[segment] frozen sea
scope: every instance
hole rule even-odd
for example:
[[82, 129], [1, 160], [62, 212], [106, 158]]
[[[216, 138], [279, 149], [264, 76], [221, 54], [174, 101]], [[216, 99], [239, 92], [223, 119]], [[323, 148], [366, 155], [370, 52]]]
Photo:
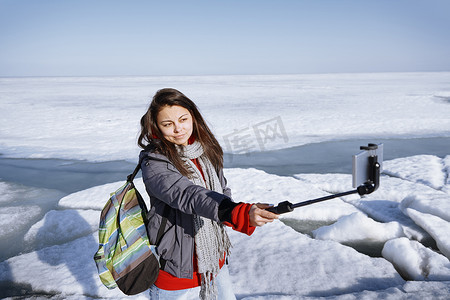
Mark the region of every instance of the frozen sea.
[[[99, 214], [110, 193], [119, 187], [134, 168], [139, 150], [136, 144], [140, 118], [145, 111], [153, 94], [160, 88], [171, 87], [179, 89], [196, 102], [225, 151], [225, 173], [235, 201], [277, 203], [287, 200], [293, 203], [351, 190], [351, 155], [359, 153], [359, 146], [372, 142], [384, 144], [384, 161], [380, 189], [364, 197], [352, 195], [300, 208], [261, 228], [250, 237], [229, 230], [233, 245], [229, 269], [237, 299], [450, 299], [450, 72], [438, 73], [405, 73], [226, 76], [0, 78], [0, 193], [0, 298], [21, 299], [58, 299], [149, 298], [145, 293], [127, 298], [117, 290], [108, 290], [101, 284], [92, 258], [97, 249]], [[139, 177], [135, 184], [146, 195]]]

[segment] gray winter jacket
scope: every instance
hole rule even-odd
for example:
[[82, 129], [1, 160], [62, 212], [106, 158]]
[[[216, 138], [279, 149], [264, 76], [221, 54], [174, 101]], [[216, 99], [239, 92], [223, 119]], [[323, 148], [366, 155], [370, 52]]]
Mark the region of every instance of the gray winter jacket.
[[193, 272], [194, 237], [194, 222], [193, 215], [196, 214], [220, 222], [218, 214], [218, 207], [224, 199], [231, 200], [231, 191], [226, 186], [226, 180], [221, 169], [218, 175], [223, 188], [223, 195], [194, 184], [179, 172], [166, 156], [145, 149], [140, 155], [142, 175], [146, 190], [150, 198], [151, 207], [148, 216], [148, 233], [151, 244], [156, 243], [156, 238], [161, 222], [166, 203], [171, 207], [165, 231], [158, 247], [158, 253], [166, 262], [163, 270], [179, 278], [192, 278]]

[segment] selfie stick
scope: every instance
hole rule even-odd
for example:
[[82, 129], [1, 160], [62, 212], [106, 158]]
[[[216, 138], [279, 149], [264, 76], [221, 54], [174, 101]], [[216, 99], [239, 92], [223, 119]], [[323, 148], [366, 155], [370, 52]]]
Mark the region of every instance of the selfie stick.
[[[354, 190], [336, 194], [314, 199], [301, 202], [293, 204], [288, 201], [281, 202], [277, 206], [268, 208], [265, 210], [278, 214], [286, 213], [291, 212], [296, 208], [320, 202], [340, 197], [358, 193], [360, 195], [369, 194], [376, 190], [379, 186], [380, 169], [380, 165], [378, 161], [377, 155], [368, 156], [369, 164], [368, 172], [369, 172], [367, 181]], [[361, 146], [359, 150], [375, 150], [379, 147], [375, 144], [368, 144], [368, 146]]]

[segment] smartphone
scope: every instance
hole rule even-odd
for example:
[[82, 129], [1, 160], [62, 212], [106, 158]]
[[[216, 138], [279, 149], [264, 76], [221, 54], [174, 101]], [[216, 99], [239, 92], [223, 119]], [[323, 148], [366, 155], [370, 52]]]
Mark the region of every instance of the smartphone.
[[[369, 180], [370, 176], [369, 156], [377, 155], [377, 160], [380, 165], [380, 174], [382, 170], [383, 154], [383, 143], [375, 145], [376, 144], [369, 144], [368, 150], [364, 150], [357, 154], [352, 156], [352, 184], [353, 188], [356, 188], [363, 184]], [[371, 148], [377, 148], [375, 149], [369, 149]]]

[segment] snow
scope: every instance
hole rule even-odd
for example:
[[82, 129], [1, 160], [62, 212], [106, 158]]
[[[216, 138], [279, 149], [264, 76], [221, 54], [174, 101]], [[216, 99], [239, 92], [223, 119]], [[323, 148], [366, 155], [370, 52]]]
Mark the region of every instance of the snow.
[[446, 173], [447, 174], [446, 179], [445, 185], [442, 190], [447, 193], [450, 193], [449, 186], [450, 188], [450, 155], [447, 155], [443, 161], [444, 166], [444, 170]]
[[[441, 101], [436, 97], [449, 97], [450, 72], [436, 73], [325, 74], [311, 75], [294, 75], [158, 77], [24, 78], [0, 78], [0, 92], [3, 117], [0, 121], [0, 142], [2, 153], [10, 157], [87, 159], [95, 161], [126, 160], [136, 161], [138, 151], [136, 144], [140, 118], [146, 110], [152, 97], [158, 89], [165, 87], [175, 87], [195, 101], [227, 153], [241, 153], [261, 150], [261, 145], [255, 136], [255, 130], [266, 130], [264, 122], [279, 117], [286, 135], [275, 135], [263, 144], [266, 150], [277, 149], [339, 139], [383, 137], [422, 137], [450, 135], [450, 108], [447, 102]], [[232, 143], [237, 132], [248, 137], [245, 147]]]
[[[310, 199], [326, 196], [328, 193], [290, 177], [282, 177], [266, 173], [262, 171], [253, 169], [229, 169], [226, 170], [230, 188], [231, 188], [233, 197], [237, 201], [253, 203], [261, 203], [276, 204], [288, 200], [293, 203], [299, 202]], [[331, 221], [335, 221], [340, 217], [357, 211], [353, 206], [338, 200], [332, 200], [325, 203], [319, 203], [296, 210], [286, 215], [282, 215], [281, 218], [308, 220]], [[247, 188], [242, 190], [234, 187], [234, 181], [240, 186], [242, 182], [247, 182]], [[249, 192], [250, 188], [255, 190], [255, 192]], [[257, 180], [251, 180], [257, 177]]]
[[396, 239], [392, 239], [385, 244], [382, 252], [383, 256], [393, 264], [406, 279], [413, 280], [425, 280], [450, 281], [450, 263], [448, 259], [425, 247], [417, 241], [412, 241], [406, 238], [400, 238]]
[[33, 225], [28, 231], [24, 237], [25, 243], [33, 243], [38, 249], [53, 245], [69, 242], [75, 239], [97, 231], [99, 223], [99, 216], [98, 211], [92, 210], [64, 210], [60, 211], [52, 210], [45, 215], [43, 219]]
[[31, 223], [41, 212], [41, 208], [36, 205], [31, 206], [27, 206], [5, 207], [0, 207], [0, 227], [1, 229], [0, 234], [0, 238], [4, 238], [9, 235], [15, 232], [20, 230]]
[[422, 213], [412, 209], [407, 209], [406, 212], [414, 221], [431, 235], [435, 240], [440, 251], [450, 259], [450, 239], [449, 241], [450, 233], [450, 223], [436, 216], [424, 213]]
[[[367, 239], [372, 241], [385, 242], [391, 239], [404, 236], [402, 228], [398, 222], [381, 223], [377, 222], [360, 212], [357, 212], [350, 215], [339, 218], [337, 222], [332, 225], [322, 227], [314, 231], [313, 232], [313, 237], [317, 239], [326, 240], [332, 240], [340, 242], [353, 242]], [[355, 229], [355, 224], [359, 225]]]
[[[99, 210], [103, 209], [107, 199], [109, 199], [111, 193], [115, 191], [122, 186], [125, 182], [121, 181], [107, 184], [90, 188], [82, 191], [70, 194], [64, 197], [59, 200], [58, 205], [63, 208], [80, 209], [90, 209]], [[140, 193], [148, 207], [150, 204], [149, 197], [145, 190], [144, 184], [140, 178], [136, 178], [134, 181], [135, 186]], [[104, 201], [92, 201], [93, 197], [99, 199], [103, 198]]]
[[429, 214], [434, 215], [450, 223], [450, 198], [449, 194], [443, 193], [431, 193], [429, 194], [417, 194], [406, 197], [404, 199], [401, 203], [400, 207], [404, 212], [408, 209], [413, 209], [420, 212]]
[[[173, 85], [195, 100], [227, 153], [242, 153], [243, 149], [225, 147], [227, 139], [235, 130], [251, 134], [255, 126], [268, 120], [281, 121], [286, 132], [279, 132], [263, 146], [271, 150], [318, 142], [358, 138], [391, 137], [411, 138], [450, 135], [450, 106], [438, 97], [449, 97], [450, 73], [426, 73], [394, 74], [346, 74], [258, 76], [82, 78], [0, 78], [0, 100], [3, 115], [0, 121], [0, 152], [3, 157], [84, 159], [90, 161], [137, 160], [136, 137], [139, 119], [156, 89]], [[229, 268], [235, 294], [240, 299], [447, 299], [450, 295], [450, 155], [441, 157], [424, 154], [385, 160], [379, 190], [365, 196], [351, 195], [299, 208], [260, 228], [250, 237], [228, 229], [233, 244]], [[0, 178], [0, 297], [16, 296], [33, 299], [41, 296], [52, 299], [148, 299], [147, 293], [127, 298], [118, 289], [108, 290], [99, 279], [93, 258], [98, 246], [98, 224], [100, 213], [108, 198], [125, 181], [115, 181], [67, 194], [55, 190], [9, 182]], [[224, 172], [235, 201], [277, 204], [282, 201], [299, 202], [353, 189], [350, 174], [299, 174], [282, 176], [251, 168], [226, 168]], [[148, 204], [148, 198], [141, 178], [135, 178], [135, 184]], [[246, 150], [258, 152], [258, 139], [251, 139], [253, 146]], [[362, 108], [372, 103], [370, 113]], [[370, 255], [361, 249], [368, 245]], [[389, 153], [389, 144], [385, 143], [385, 153]]]
[[408, 158], [401, 158], [386, 162], [384, 168], [386, 169], [383, 173], [396, 177], [400, 177], [413, 182], [420, 182], [433, 188], [438, 189], [442, 189], [445, 184], [445, 172], [443, 172], [444, 165], [441, 158], [428, 155], [422, 155], [418, 156], [415, 156], [414, 159]]
[[[1, 275], [1, 279], [14, 278], [14, 281], [28, 285], [34, 290], [51, 294], [100, 296], [113, 298], [122, 296], [120, 290], [109, 290], [104, 287], [98, 277], [96, 268], [93, 262], [94, 249], [98, 244], [98, 234], [94, 233], [61, 245], [54, 245], [29, 253], [17, 256], [9, 259], [0, 265]], [[60, 220], [61, 224], [65, 220]]]
[[[393, 268], [391, 264], [387, 264], [385, 260], [380, 258], [374, 259], [359, 253], [353, 249], [333, 242], [314, 240], [305, 235], [300, 234], [279, 222], [275, 222], [258, 230], [249, 238], [234, 232], [230, 235], [234, 245], [230, 265], [230, 274], [233, 280], [236, 294], [255, 294], [262, 293], [270, 295], [288, 295], [292, 297], [298, 295], [313, 295], [323, 297], [338, 294], [350, 293], [360, 291], [362, 286], [368, 290], [377, 290], [399, 285], [405, 283]], [[355, 268], [345, 268], [351, 264]], [[257, 278], [257, 280], [248, 280], [248, 278]], [[321, 277], [324, 280], [316, 280]], [[309, 263], [314, 260], [314, 264]], [[240, 267], [244, 263], [244, 268]]]

